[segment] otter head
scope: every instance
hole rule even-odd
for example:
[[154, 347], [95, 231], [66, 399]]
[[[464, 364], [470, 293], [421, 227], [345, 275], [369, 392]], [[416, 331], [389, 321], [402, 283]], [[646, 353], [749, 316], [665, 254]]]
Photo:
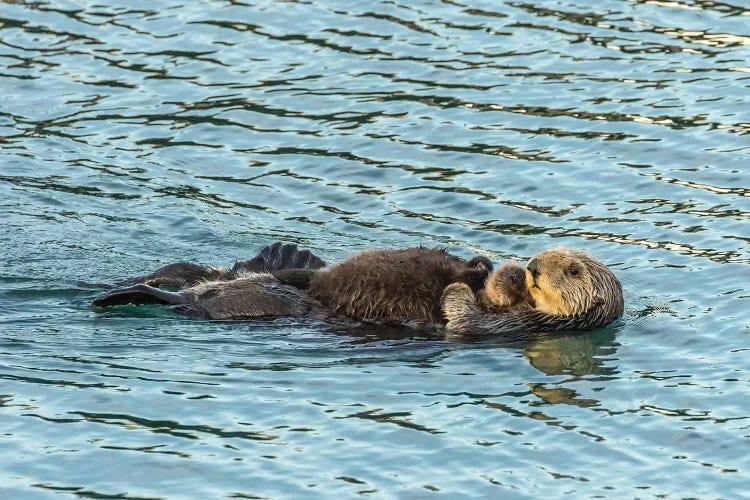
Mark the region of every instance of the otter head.
[[507, 307], [516, 306], [524, 304], [532, 304], [533, 302], [526, 285], [524, 268], [517, 264], [509, 263], [504, 265], [490, 275], [485, 284], [485, 295], [488, 302], [493, 305], [500, 308]]
[[605, 315], [613, 318], [620, 317], [623, 312], [623, 302], [621, 285], [610, 270], [602, 263], [580, 251], [559, 248], [546, 251], [531, 258], [526, 267], [526, 285], [536, 304], [536, 310], [550, 315], [567, 316], [586, 314], [599, 307], [604, 308]]

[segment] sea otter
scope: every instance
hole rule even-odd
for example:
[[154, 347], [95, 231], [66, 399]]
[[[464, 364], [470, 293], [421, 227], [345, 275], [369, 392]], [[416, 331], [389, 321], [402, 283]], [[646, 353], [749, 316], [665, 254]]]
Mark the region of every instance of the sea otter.
[[534, 302], [526, 285], [525, 274], [525, 269], [516, 263], [507, 263], [491, 273], [487, 278], [483, 289], [476, 293], [476, 300], [488, 312], [499, 314], [508, 312], [513, 309], [534, 308]]
[[530, 333], [538, 332], [586, 330], [604, 326], [623, 315], [624, 305], [621, 285], [612, 272], [602, 263], [583, 252], [570, 249], [551, 249], [531, 258], [525, 269], [525, 283], [534, 303], [534, 308], [523, 307], [500, 314], [490, 313], [478, 303], [472, 290], [461, 283], [451, 284], [445, 289], [441, 301], [447, 322], [447, 330], [460, 335], [504, 335], [523, 339]]
[[[473, 292], [480, 289], [493, 266], [486, 257], [477, 256], [468, 261], [450, 254], [445, 249], [420, 247], [398, 250], [371, 250], [355, 255], [336, 265], [324, 269], [324, 262], [306, 250], [298, 251], [296, 246], [276, 243], [265, 248], [253, 259], [236, 263], [230, 270], [187, 263], [170, 264], [149, 275], [134, 279], [135, 285], [110, 292], [94, 300], [94, 306], [155, 303], [178, 306], [179, 312], [214, 319], [241, 319], [253, 317], [292, 316], [310, 316], [323, 319], [334, 315], [371, 322], [401, 322], [413, 324], [440, 324], [442, 320], [440, 297], [446, 286], [454, 282], [460, 282]], [[160, 289], [161, 284], [182, 288], [174, 292]]]
[[474, 292], [482, 288], [486, 277], [493, 266], [486, 257], [477, 256], [468, 261], [450, 254], [443, 249], [418, 247], [400, 250], [371, 250], [355, 255], [332, 267], [314, 272], [310, 280], [308, 293], [334, 314], [369, 321], [403, 321], [439, 324], [443, 321], [440, 299], [444, 287], [457, 280]]

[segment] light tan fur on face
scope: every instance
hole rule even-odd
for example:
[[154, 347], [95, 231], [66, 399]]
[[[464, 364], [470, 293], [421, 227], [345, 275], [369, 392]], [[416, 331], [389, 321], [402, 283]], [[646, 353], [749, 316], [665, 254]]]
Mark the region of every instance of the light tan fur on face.
[[[604, 303], [605, 298], [614, 293], [612, 280], [616, 281], [610, 271], [602, 264], [583, 252], [570, 249], [559, 248], [546, 251], [532, 258], [527, 265], [526, 274], [526, 285], [535, 302], [538, 311], [557, 316], [570, 316], [585, 313], [598, 304]], [[534, 276], [529, 267], [535, 259], [538, 275]], [[617, 282], [617, 290], [621, 289]]]

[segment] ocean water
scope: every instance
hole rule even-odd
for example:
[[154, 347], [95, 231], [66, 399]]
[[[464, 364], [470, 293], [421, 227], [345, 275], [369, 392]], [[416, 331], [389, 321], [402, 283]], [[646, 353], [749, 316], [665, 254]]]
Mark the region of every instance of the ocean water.
[[[381, 1], [112, 1], [0, 2], [0, 492], [1, 498], [656, 498], [741, 498], [750, 492], [750, 22], [750, 4], [743, 0]], [[376, 328], [340, 331], [307, 319], [237, 322], [202, 322], [156, 306], [94, 310], [89, 302], [114, 282], [180, 260], [228, 266], [275, 240], [297, 243], [332, 263], [365, 248], [444, 246], [459, 255], [523, 262], [540, 251], [562, 245], [585, 250], [610, 265], [623, 284], [627, 314], [612, 326], [589, 333], [518, 344], [497, 338], [457, 343], [411, 331]]]

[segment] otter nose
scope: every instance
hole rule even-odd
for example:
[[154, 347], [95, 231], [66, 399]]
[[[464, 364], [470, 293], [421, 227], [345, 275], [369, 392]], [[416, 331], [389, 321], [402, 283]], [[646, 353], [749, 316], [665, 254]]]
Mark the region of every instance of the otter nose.
[[531, 273], [534, 278], [536, 278], [540, 275], [538, 268], [538, 262], [536, 258], [532, 258], [528, 263], [526, 267], [527, 270]]

